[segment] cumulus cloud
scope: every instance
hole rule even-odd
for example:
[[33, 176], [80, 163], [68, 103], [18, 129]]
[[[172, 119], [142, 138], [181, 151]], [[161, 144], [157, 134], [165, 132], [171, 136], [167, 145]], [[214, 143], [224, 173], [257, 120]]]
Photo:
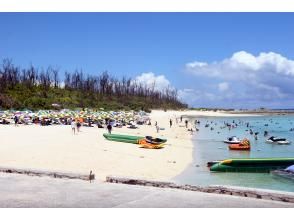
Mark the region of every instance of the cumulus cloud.
[[210, 77], [220, 77], [224, 78], [235, 79], [239, 77], [239, 73], [245, 76], [252, 76], [252, 74], [257, 74], [267, 72], [288, 76], [294, 76], [294, 60], [287, 59], [287, 58], [279, 54], [272, 52], [264, 53], [260, 53], [257, 57], [247, 52], [243, 51], [235, 52], [231, 57], [218, 62], [206, 63], [197, 61], [186, 64], [186, 70], [196, 75], [204, 75]]
[[261, 105], [265, 106], [270, 105], [274, 102], [285, 106], [289, 105], [289, 101], [294, 101], [294, 61], [280, 54], [272, 52], [263, 52], [257, 55], [254, 55], [245, 51], [240, 51], [235, 53], [230, 57], [222, 60], [209, 63], [208, 62], [196, 61], [188, 63], [185, 66], [186, 71], [199, 79], [205, 79], [206, 83], [211, 85], [215, 85], [215, 91], [208, 90], [213, 94], [217, 100], [223, 100], [222, 103], [228, 103], [229, 100], [234, 100], [240, 103], [240, 107], [247, 103], [255, 103], [255, 105]]
[[219, 83], [218, 86], [219, 91], [223, 92], [228, 90], [229, 88], [229, 83], [225, 82], [221, 82], [223, 83]]
[[139, 83], [141, 83], [146, 86], [150, 88], [155, 88], [153, 89], [158, 90], [160, 91], [168, 87], [171, 87], [171, 83], [170, 82], [164, 75], [160, 75], [156, 76], [153, 72], [149, 72], [147, 73], [143, 73], [140, 75], [136, 77], [135, 76], [135, 81]]

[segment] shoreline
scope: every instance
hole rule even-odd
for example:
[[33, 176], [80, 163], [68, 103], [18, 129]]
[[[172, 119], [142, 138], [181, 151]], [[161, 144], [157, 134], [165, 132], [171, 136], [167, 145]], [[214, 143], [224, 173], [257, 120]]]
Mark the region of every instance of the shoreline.
[[183, 116], [196, 117], [237, 117], [235, 116], [242, 117], [260, 116], [262, 116], [262, 114], [257, 114], [254, 112], [255, 113], [242, 112], [238, 113], [234, 112], [216, 111], [205, 111], [191, 110], [187, 110], [185, 111], [181, 111]]

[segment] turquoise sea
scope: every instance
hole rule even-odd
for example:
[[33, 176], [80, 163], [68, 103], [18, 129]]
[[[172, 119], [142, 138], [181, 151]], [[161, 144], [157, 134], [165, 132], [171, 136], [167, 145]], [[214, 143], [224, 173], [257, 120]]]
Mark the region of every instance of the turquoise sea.
[[[249, 158], [272, 157], [294, 157], [294, 131], [289, 130], [294, 127], [294, 115], [280, 115], [278, 116], [262, 116], [240, 117], [205, 117], [189, 118], [189, 123], [194, 126], [195, 119], [200, 120], [200, 125], [195, 125], [200, 130], [194, 133], [193, 138], [194, 146], [193, 157], [193, 161], [186, 170], [174, 179], [174, 181], [183, 184], [202, 185], [229, 185], [250, 187], [268, 189], [288, 191], [294, 192], [294, 182], [290, 180], [274, 176], [269, 173], [211, 173], [207, 167], [207, 161], [221, 160], [229, 158]], [[228, 149], [228, 144], [223, 143], [223, 140], [230, 136], [236, 136], [240, 138], [248, 138], [251, 143], [251, 151], [232, 151]], [[266, 139], [272, 136], [285, 137], [292, 142], [290, 145], [276, 145], [265, 143]], [[224, 123], [228, 123], [232, 124], [233, 120], [237, 124], [237, 128], [229, 129], [228, 127], [224, 128]], [[254, 132], [259, 132], [258, 136], [258, 140], [255, 140], [254, 135], [250, 135], [249, 128]], [[265, 129], [270, 134], [264, 138]], [[205, 127], [205, 124], [209, 124], [209, 127]], [[249, 127], [245, 124], [249, 122]]]

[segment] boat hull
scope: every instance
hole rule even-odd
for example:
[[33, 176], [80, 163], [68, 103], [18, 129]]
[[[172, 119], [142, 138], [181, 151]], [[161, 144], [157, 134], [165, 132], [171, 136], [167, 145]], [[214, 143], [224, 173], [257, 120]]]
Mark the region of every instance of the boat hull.
[[266, 143], [272, 144], [287, 145], [291, 144], [291, 142], [286, 140], [284, 141], [278, 141], [266, 140]]
[[139, 144], [139, 141], [145, 138], [142, 136], [123, 135], [117, 134], [103, 134], [103, 135], [107, 140], [121, 142], [128, 143]]
[[248, 146], [244, 146], [239, 144], [230, 144], [229, 147], [230, 150], [239, 150], [246, 151], [250, 151], [250, 146], [246, 145]]
[[147, 140], [145, 137], [141, 136], [125, 135], [115, 134], [106, 134], [106, 133], [102, 135], [107, 139], [107, 140], [121, 142], [128, 143], [139, 144], [143, 144], [146, 146], [148, 145], [151, 149], [151, 146], [154, 146], [154, 148], [161, 146], [161, 147], [164, 145], [161, 145], [167, 141], [168, 140], [164, 139], [160, 139], [161, 141], [162, 142], [157, 142], [155, 143], [148, 141]]
[[223, 142], [227, 144], [240, 144], [241, 141], [232, 141], [224, 140]]
[[294, 164], [294, 158], [250, 158], [246, 159], [228, 159], [215, 164], [210, 167], [210, 171], [215, 172], [269, 172], [272, 170], [280, 169], [284, 169], [289, 166], [293, 164]]

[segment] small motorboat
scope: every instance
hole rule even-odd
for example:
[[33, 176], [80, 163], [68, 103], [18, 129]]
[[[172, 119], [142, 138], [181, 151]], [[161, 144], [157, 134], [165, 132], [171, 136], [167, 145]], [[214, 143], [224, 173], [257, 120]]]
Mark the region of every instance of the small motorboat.
[[161, 144], [166, 142], [168, 140], [159, 138], [154, 138], [151, 136], [146, 136], [145, 139], [147, 143], [156, 144]]
[[231, 136], [233, 137], [229, 137], [225, 140], [222, 142], [229, 144], [239, 144], [241, 142], [240, 139], [235, 136]]
[[266, 140], [266, 143], [277, 144], [281, 144], [281, 145], [285, 144], [289, 144], [292, 143], [285, 138], [277, 138], [273, 136], [272, 136]]
[[229, 147], [230, 150], [250, 150], [250, 142], [249, 140], [245, 138], [246, 139], [243, 139], [240, 143], [236, 144], [230, 144]]

